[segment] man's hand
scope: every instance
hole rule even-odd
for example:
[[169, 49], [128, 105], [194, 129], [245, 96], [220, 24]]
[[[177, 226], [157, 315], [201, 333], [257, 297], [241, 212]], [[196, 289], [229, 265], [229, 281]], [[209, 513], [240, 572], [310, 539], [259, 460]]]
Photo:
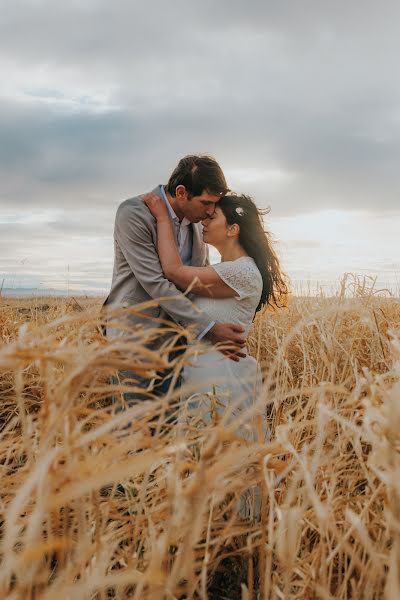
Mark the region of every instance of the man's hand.
[[243, 337], [244, 329], [242, 326], [231, 323], [216, 323], [209, 331], [206, 336], [212, 343], [217, 345], [217, 349], [232, 360], [237, 362], [248, 354], [244, 351], [243, 351], [246, 339]]
[[167, 219], [169, 218], [168, 210], [166, 205], [164, 201], [155, 193], [151, 192], [152, 193], [145, 194], [143, 200], [156, 220]]

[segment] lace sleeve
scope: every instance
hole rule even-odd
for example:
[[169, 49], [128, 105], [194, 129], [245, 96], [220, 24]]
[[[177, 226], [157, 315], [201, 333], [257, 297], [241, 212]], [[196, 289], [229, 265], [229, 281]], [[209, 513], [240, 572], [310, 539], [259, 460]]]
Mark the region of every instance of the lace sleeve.
[[262, 280], [260, 272], [252, 259], [248, 260], [243, 260], [239, 259], [235, 261], [227, 261], [212, 265], [219, 276], [227, 285], [237, 292], [241, 300], [257, 294], [261, 294], [262, 288]]

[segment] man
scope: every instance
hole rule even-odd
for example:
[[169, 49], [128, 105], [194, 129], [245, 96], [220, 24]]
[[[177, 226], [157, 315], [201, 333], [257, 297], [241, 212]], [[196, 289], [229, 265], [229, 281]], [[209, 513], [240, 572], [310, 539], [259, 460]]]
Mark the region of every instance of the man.
[[[124, 201], [117, 210], [114, 234], [114, 246], [115, 256], [111, 291], [104, 304], [108, 307], [135, 306], [152, 299], [160, 301], [139, 314], [128, 317], [133, 324], [162, 326], [161, 320], [173, 321], [185, 328], [191, 327], [199, 339], [205, 336], [214, 343], [224, 342], [232, 345], [233, 349], [223, 351], [236, 361], [244, 354], [239, 350], [244, 344], [243, 329], [236, 324], [211, 322], [207, 315], [195, 311], [189, 297], [180, 292], [163, 274], [157, 251], [157, 236], [155, 220], [143, 201], [143, 196], [137, 196]], [[228, 189], [222, 170], [216, 161], [208, 156], [189, 155], [181, 159], [169, 179], [167, 186], [159, 185], [153, 191], [165, 201], [171, 217], [180, 254], [185, 265], [204, 266], [209, 264], [207, 247], [203, 241], [200, 221], [212, 215], [221, 196], [227, 193]], [[165, 395], [169, 386], [171, 373], [163, 372], [158, 383], [151, 391], [158, 396]], [[122, 372], [122, 376], [134, 379], [137, 386], [144, 390], [149, 388], [151, 382], [133, 373]], [[120, 330], [107, 327], [107, 336], [112, 337], [122, 334]], [[136, 392], [125, 396], [125, 401], [136, 400], [142, 396]], [[159, 340], [152, 343], [152, 349], [166, 339], [161, 334]], [[171, 353], [170, 358], [176, 357], [180, 350]]]

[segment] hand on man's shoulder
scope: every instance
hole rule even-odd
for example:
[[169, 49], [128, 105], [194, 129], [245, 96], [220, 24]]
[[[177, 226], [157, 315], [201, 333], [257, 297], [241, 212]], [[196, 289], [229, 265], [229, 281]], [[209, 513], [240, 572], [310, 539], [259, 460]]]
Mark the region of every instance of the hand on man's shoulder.
[[134, 219], [139, 216], [148, 218], [151, 214], [145, 204], [143, 200], [145, 193], [140, 195], [129, 198], [121, 202], [117, 210], [117, 220], [126, 219]]

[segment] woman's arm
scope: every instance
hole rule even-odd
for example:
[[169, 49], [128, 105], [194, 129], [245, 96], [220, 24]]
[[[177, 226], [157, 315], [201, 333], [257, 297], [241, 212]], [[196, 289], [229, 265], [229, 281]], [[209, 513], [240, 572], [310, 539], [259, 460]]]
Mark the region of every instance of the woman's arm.
[[212, 267], [195, 267], [187, 266], [183, 264], [177, 247], [168, 210], [163, 200], [153, 192], [144, 196], [144, 201], [155, 218], [157, 223], [157, 245], [159, 258], [165, 277], [176, 285], [180, 289], [185, 291], [188, 287], [194, 295], [205, 296], [210, 296], [219, 298], [234, 297], [238, 293], [230, 287], [223, 281]]

